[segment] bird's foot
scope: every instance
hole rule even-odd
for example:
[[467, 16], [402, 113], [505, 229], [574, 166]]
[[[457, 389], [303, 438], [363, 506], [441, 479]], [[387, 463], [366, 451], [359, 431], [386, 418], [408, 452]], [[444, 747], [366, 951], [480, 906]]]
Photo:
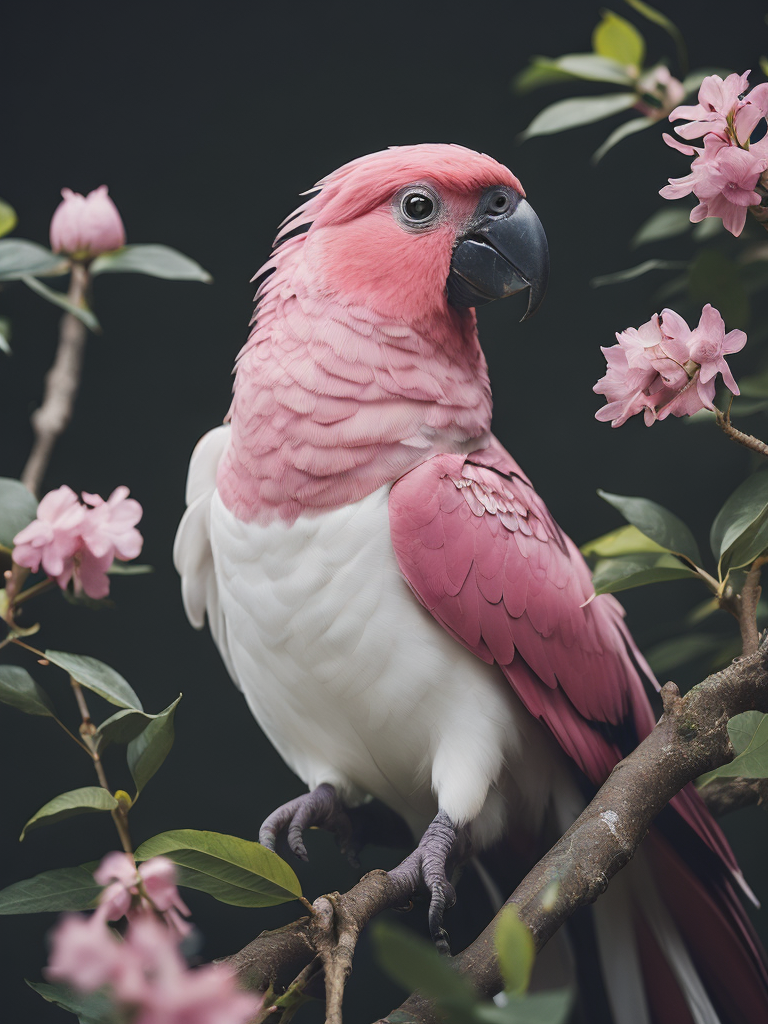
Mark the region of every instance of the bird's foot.
[[407, 883], [412, 894], [418, 891], [422, 883], [429, 890], [430, 900], [428, 916], [431, 938], [441, 953], [450, 953], [448, 934], [443, 927], [444, 911], [455, 904], [455, 891], [447, 876], [447, 862], [457, 838], [456, 827], [445, 812], [440, 811], [426, 830], [414, 852], [388, 874], [395, 880]]
[[315, 789], [281, 806], [266, 818], [259, 831], [259, 843], [274, 852], [277, 838], [284, 831], [291, 851], [302, 860], [307, 861], [308, 857], [301, 833], [307, 828], [318, 827], [334, 832], [342, 851], [354, 865], [356, 861], [356, 849], [354, 844], [352, 823], [333, 786], [324, 782]]

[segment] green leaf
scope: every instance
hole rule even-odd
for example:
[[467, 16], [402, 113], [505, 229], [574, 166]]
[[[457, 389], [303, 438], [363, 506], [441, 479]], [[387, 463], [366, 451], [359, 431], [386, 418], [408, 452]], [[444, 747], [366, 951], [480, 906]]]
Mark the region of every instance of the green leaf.
[[630, 86], [632, 81], [625, 68], [614, 61], [593, 53], [574, 53], [564, 55], [558, 58], [534, 57], [530, 66], [518, 75], [514, 81], [514, 86], [517, 92], [525, 92], [542, 85], [574, 79], [607, 82]]
[[672, 555], [637, 554], [621, 558], [609, 559], [598, 562], [593, 573], [593, 583], [596, 594], [611, 593], [657, 582], [689, 578], [699, 578], [693, 570], [688, 568]]
[[11, 332], [11, 321], [6, 317], [0, 317], [0, 350], [10, 356], [12, 352], [10, 344]]
[[85, 866], [48, 870], [31, 878], [14, 883], [0, 891], [0, 914], [5, 915], [44, 912], [64, 912], [85, 910], [93, 906], [103, 888], [94, 881], [92, 870]]
[[602, 19], [593, 32], [592, 39], [593, 48], [596, 53], [615, 61], [623, 66], [631, 67], [639, 72], [642, 67], [645, 54], [645, 42], [643, 36], [633, 24], [609, 10], [603, 10]]
[[566, 81], [572, 81], [574, 76], [564, 71], [559, 70], [549, 58], [539, 57], [533, 57], [531, 63], [514, 77], [511, 84], [513, 92], [519, 95], [527, 93], [537, 88]]
[[495, 943], [504, 984], [505, 992], [520, 995], [524, 994], [528, 987], [535, 957], [535, 947], [530, 930], [519, 918], [515, 906], [506, 906], [499, 917], [495, 935]]
[[750, 304], [743, 279], [744, 269], [716, 249], [704, 249], [696, 256], [689, 271], [688, 290], [690, 299], [698, 306], [708, 302], [720, 311], [729, 329], [744, 324], [749, 320]]
[[401, 926], [379, 920], [371, 927], [371, 935], [376, 957], [383, 970], [397, 983], [409, 992], [417, 990], [428, 999], [434, 1000], [445, 1016], [446, 1021], [458, 1024], [467, 1024], [478, 1001], [476, 993], [468, 981], [451, 968], [447, 959], [439, 954], [432, 943]]
[[174, 740], [174, 727], [173, 722], [175, 710], [181, 698], [181, 693], [178, 698], [166, 709], [150, 721], [141, 733], [129, 742], [127, 752], [128, 765], [137, 789], [137, 796], [162, 764], [170, 751]]
[[[724, 777], [763, 778], [768, 777], [768, 715], [752, 712], [747, 712], [751, 717], [746, 721], [736, 722], [735, 727], [736, 740], [742, 748], [741, 752], [729, 763], [701, 776], [696, 782], [700, 788], [715, 778]], [[727, 724], [733, 742], [732, 722], [738, 719], [745, 719], [745, 715], [738, 715]]]
[[753, 737], [765, 716], [762, 712], [750, 711], [735, 716], [728, 721], [727, 728], [732, 744], [737, 755], [743, 753], [749, 746]]
[[47, 803], [26, 822], [19, 840], [23, 840], [27, 832], [41, 825], [51, 823], [75, 815], [88, 812], [109, 811], [116, 809], [118, 805], [116, 800], [105, 788], [97, 787], [85, 787], [62, 794]]
[[638, 265], [630, 268], [605, 275], [598, 276], [591, 279], [590, 283], [593, 288], [625, 282], [641, 276], [652, 270], [688, 269], [688, 263], [684, 261], [675, 261], [656, 258], [647, 260]]
[[52, 276], [66, 272], [69, 266], [68, 261], [60, 255], [56, 255], [44, 247], [25, 239], [2, 239], [0, 243], [0, 281], [21, 279], [28, 275]]
[[724, 233], [724, 229], [722, 221], [718, 218], [710, 217], [694, 225], [692, 232], [692, 237], [695, 242], [700, 243], [708, 241]]
[[128, 563], [115, 560], [107, 571], [107, 575], [126, 576], [132, 576], [154, 573], [154, 567], [147, 564]]
[[160, 278], [174, 280], [191, 280], [210, 283], [213, 278], [196, 261], [172, 248], [161, 244], [139, 244], [126, 246], [113, 252], [105, 253], [97, 257], [91, 265], [90, 270], [92, 277], [104, 273], [141, 273]]
[[660, 11], [641, 0], [624, 0], [628, 5], [648, 20], [664, 29], [671, 37], [675, 43], [678, 60], [681, 70], [681, 74], [686, 74], [688, 65], [687, 49], [683, 35], [674, 23]]
[[768, 398], [768, 371], [758, 374], [744, 377], [739, 379], [740, 392], [743, 397], [754, 398]]
[[554, 133], [602, 120], [633, 106], [637, 99], [634, 93], [613, 93], [597, 96], [571, 98], [557, 102], [541, 111], [521, 135], [521, 139]]
[[143, 707], [138, 697], [124, 678], [108, 665], [92, 657], [56, 651], [46, 650], [45, 657], [54, 664], [65, 670], [79, 683], [114, 705], [141, 711]]
[[39, 281], [36, 277], [24, 275], [21, 279], [29, 288], [51, 303], [58, 306], [78, 319], [92, 331], [97, 332], [101, 330], [99, 322], [95, 315], [85, 304], [75, 306], [63, 293], [50, 288]]
[[689, 231], [691, 224], [689, 217], [689, 210], [680, 206], [668, 205], [653, 214], [639, 229], [634, 236], [631, 242], [633, 248], [652, 242], [683, 234]]
[[163, 854], [182, 869], [178, 874], [179, 884], [206, 892], [222, 902], [238, 906], [259, 907], [276, 905], [300, 897], [301, 889], [298, 879], [290, 866], [274, 853], [257, 843], [210, 831], [175, 830], [158, 835], [142, 844], [136, 852], [136, 859], [142, 861]]
[[722, 638], [704, 633], [689, 633], [660, 642], [644, 652], [646, 659], [657, 676], [673, 671], [699, 657], [710, 655], [719, 648], [722, 642]]
[[592, 156], [592, 163], [596, 165], [608, 151], [625, 138], [649, 127], [655, 123], [653, 119], [649, 117], [639, 117], [623, 123], [614, 130]]
[[726, 501], [714, 520], [710, 535], [710, 542], [714, 556], [721, 565], [722, 571], [750, 564], [768, 545], [768, 472], [764, 471], [754, 474], [741, 484]]
[[0, 669], [0, 701], [28, 714], [51, 717], [55, 717], [55, 709], [51, 700], [45, 691], [31, 676], [26, 670], [18, 666], [2, 665]]
[[580, 547], [581, 552], [586, 556], [594, 555], [603, 558], [619, 557], [624, 555], [650, 552], [663, 553], [668, 550], [661, 546], [644, 534], [634, 526], [627, 525], [586, 543]]
[[18, 480], [10, 478], [0, 477], [0, 544], [9, 550], [13, 548], [13, 538], [36, 518], [38, 502], [28, 489]]
[[502, 1007], [489, 1003], [482, 1003], [474, 1009], [471, 1020], [480, 1024], [565, 1024], [569, 1017], [573, 998], [571, 991], [567, 989], [562, 989], [521, 996], [507, 995], [508, 1003]]
[[764, 75], [768, 76], [768, 59], [764, 55], [759, 58], [760, 67]]
[[99, 991], [88, 993], [76, 992], [61, 984], [34, 983], [25, 979], [27, 985], [48, 1001], [74, 1014], [79, 1018], [80, 1024], [114, 1024], [117, 1019], [115, 1007], [111, 999], [105, 994]]
[[681, 519], [662, 506], [648, 499], [637, 497], [630, 497], [613, 494], [598, 489], [597, 494], [619, 511], [625, 519], [664, 549], [685, 557], [697, 565], [702, 565], [702, 560], [698, 547], [691, 531]]
[[0, 237], [4, 236], [14, 229], [17, 223], [17, 216], [15, 210], [6, 202], [0, 199]]
[[125, 709], [117, 712], [102, 723], [97, 730], [96, 737], [99, 744], [99, 751], [102, 752], [112, 743], [125, 745], [138, 736], [147, 726], [150, 722], [160, 717], [166, 712], [155, 715], [131, 709]]

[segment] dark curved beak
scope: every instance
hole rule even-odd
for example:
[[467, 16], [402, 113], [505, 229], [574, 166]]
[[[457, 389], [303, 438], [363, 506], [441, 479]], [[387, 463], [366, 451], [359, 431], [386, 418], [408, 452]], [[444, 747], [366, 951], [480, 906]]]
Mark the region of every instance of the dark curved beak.
[[485, 192], [465, 233], [458, 238], [453, 253], [447, 285], [448, 301], [457, 308], [478, 306], [529, 288], [528, 306], [523, 321], [537, 312], [545, 295], [549, 271], [549, 257], [546, 236], [540, 221], [528, 202], [511, 189], [505, 189], [511, 199], [509, 209], [502, 214], [494, 213], [488, 196], [499, 197], [499, 187]]

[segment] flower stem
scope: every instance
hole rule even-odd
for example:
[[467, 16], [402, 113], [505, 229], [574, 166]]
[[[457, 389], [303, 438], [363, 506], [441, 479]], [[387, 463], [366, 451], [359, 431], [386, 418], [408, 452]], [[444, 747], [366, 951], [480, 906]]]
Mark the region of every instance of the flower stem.
[[[54, 362], [46, 377], [43, 403], [33, 414], [31, 420], [35, 437], [32, 449], [21, 475], [21, 480], [33, 494], [39, 495], [41, 485], [57, 440], [70, 421], [81, 377], [87, 329], [81, 320], [67, 312], [61, 319], [58, 345]], [[89, 282], [88, 270], [81, 264], [73, 262], [67, 298], [73, 304], [79, 306], [87, 293]]]
[[[92, 721], [84, 694], [81, 685], [74, 678], [69, 677], [82, 719], [80, 733], [88, 749], [100, 784], [107, 792], [111, 792], [98, 750], [98, 744], [95, 738], [97, 728]], [[124, 851], [132, 857], [133, 849], [127, 823], [127, 812], [119, 805], [111, 813]]]
[[31, 586], [17, 595], [13, 600], [12, 605], [15, 607], [49, 589], [54, 585], [56, 581], [50, 577]]
[[738, 443], [764, 456], [768, 456], [768, 445], [759, 439], [751, 435], [747, 435], [733, 426], [730, 419], [730, 410], [724, 414], [719, 409], [715, 409], [716, 422], [726, 435]]

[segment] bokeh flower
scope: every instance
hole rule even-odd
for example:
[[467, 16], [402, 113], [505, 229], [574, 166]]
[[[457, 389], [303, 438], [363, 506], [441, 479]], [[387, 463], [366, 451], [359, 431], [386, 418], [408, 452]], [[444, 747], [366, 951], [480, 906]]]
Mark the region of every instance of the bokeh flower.
[[50, 226], [50, 241], [53, 252], [62, 252], [79, 261], [89, 260], [101, 253], [119, 248], [125, 244], [125, 230], [118, 210], [108, 193], [107, 185], [103, 185], [85, 196], [66, 188], [62, 190], [63, 200], [54, 212]]

